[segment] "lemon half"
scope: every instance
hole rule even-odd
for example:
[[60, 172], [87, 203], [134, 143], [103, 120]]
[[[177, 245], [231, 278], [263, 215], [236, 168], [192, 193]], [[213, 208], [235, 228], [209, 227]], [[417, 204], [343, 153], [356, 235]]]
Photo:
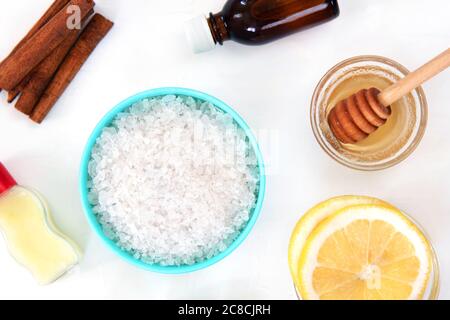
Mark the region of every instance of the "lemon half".
[[401, 299], [422, 299], [429, 279], [432, 261], [431, 247], [421, 231], [400, 211], [390, 206], [380, 204], [348, 206], [332, 214], [318, 225], [307, 238], [300, 256], [298, 267], [298, 280], [297, 285], [300, 295], [305, 299], [361, 300], [384, 299], [394, 300]]
[[289, 245], [288, 254], [289, 265], [292, 277], [298, 288], [299, 285], [298, 280], [298, 263], [307, 238], [318, 225], [326, 218], [338, 211], [346, 207], [363, 204], [382, 204], [389, 206], [386, 202], [372, 197], [362, 196], [353, 196], [347, 195], [332, 198], [322, 202], [309, 210], [299, 221], [293, 230]]

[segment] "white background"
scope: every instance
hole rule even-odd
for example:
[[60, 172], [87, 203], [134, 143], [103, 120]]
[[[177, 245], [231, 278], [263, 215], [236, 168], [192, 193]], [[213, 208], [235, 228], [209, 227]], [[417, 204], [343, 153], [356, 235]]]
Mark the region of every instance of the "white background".
[[[365, 194], [380, 197], [402, 208], [422, 224], [436, 247], [441, 265], [441, 298], [450, 298], [450, 90], [450, 71], [443, 73], [424, 86], [430, 107], [430, 118], [426, 135], [416, 152], [405, 162], [385, 171], [370, 173], [357, 172], [337, 164], [322, 151], [313, 137], [309, 122], [310, 99], [318, 81], [328, 69], [345, 58], [363, 54], [375, 54], [393, 58], [412, 70], [450, 46], [450, 2], [446, 0], [340, 0], [341, 16], [332, 22], [262, 47], [250, 47], [229, 43], [207, 54], [193, 55], [185, 43], [182, 23], [196, 14], [220, 10], [225, 0], [97, 0], [97, 10], [115, 21], [115, 27], [94, 53], [44, 123], [39, 127], [7, 105], [4, 92], [0, 93], [0, 158], [20, 183], [38, 189], [47, 197], [59, 226], [79, 243], [85, 252], [83, 261], [72, 274], [47, 287], [38, 287], [29, 274], [15, 263], [8, 253], [4, 242], [0, 241], [0, 298], [108, 298], [177, 299], [219, 298], [250, 299], [294, 299], [295, 295], [287, 264], [287, 248], [289, 236], [296, 222], [308, 208], [329, 197], [344, 194]], [[183, 86], [203, 91], [222, 99], [240, 113], [254, 130], [271, 130], [278, 133], [278, 145], [261, 141], [263, 151], [267, 161], [279, 159], [278, 170], [269, 175], [266, 201], [260, 219], [244, 244], [225, 260], [203, 271], [181, 276], [165, 276], [138, 269], [121, 260], [108, 250], [91, 231], [82, 212], [77, 188], [79, 162], [84, 145], [93, 127], [108, 110], [127, 97], [141, 91], [161, 86]], [[51, 0], [0, 0], [0, 59], [4, 58], [49, 5]]]

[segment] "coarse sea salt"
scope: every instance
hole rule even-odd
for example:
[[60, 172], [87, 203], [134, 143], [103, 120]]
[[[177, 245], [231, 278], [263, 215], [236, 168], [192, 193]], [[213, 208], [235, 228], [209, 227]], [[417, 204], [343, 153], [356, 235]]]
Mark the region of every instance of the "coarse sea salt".
[[256, 156], [245, 132], [235, 122], [232, 117], [209, 103], [184, 96], [165, 96], [140, 101], [118, 115], [109, 126], [104, 129], [93, 148], [88, 168], [89, 174], [89, 201], [106, 235], [136, 258], [148, 263], [169, 266], [191, 265], [213, 257], [222, 252], [235, 240], [247, 223], [256, 203], [259, 178]]

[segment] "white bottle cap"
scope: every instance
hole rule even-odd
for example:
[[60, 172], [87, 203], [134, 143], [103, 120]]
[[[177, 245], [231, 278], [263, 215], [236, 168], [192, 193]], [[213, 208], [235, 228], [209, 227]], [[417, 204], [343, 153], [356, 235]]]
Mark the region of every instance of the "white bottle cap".
[[195, 53], [199, 53], [209, 51], [213, 49], [216, 44], [213, 37], [206, 17], [204, 16], [199, 16], [186, 22], [185, 27], [185, 31], [187, 39], [192, 48]]

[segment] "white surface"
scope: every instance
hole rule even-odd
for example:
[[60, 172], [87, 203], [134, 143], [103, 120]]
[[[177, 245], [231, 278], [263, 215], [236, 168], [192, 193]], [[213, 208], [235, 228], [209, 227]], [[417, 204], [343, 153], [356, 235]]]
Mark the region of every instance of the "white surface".
[[[107, 0], [98, 0], [97, 10], [114, 20], [116, 25], [105, 41], [100, 45], [42, 126], [35, 125], [6, 104], [4, 92], [0, 93], [0, 158], [22, 184], [35, 187], [43, 193], [49, 201], [58, 224], [84, 248], [85, 256], [79, 268], [70, 275], [48, 287], [36, 286], [29, 274], [18, 266], [6, 252], [4, 241], [0, 242], [0, 298], [123, 298], [166, 299], [177, 298], [294, 299], [295, 295], [287, 264], [287, 244], [292, 229], [303, 212], [321, 200], [340, 194], [367, 194], [387, 200], [403, 209], [420, 222], [431, 237], [441, 262], [441, 298], [450, 298], [450, 181], [450, 145], [449, 71], [440, 75], [424, 86], [430, 107], [429, 126], [425, 137], [418, 149], [407, 161], [389, 170], [371, 173], [353, 171], [337, 164], [322, 151], [314, 139], [309, 122], [309, 104], [315, 85], [329, 68], [343, 59], [360, 54], [376, 54], [393, 58], [412, 70], [448, 47], [450, 37], [449, 0], [340, 0], [341, 16], [332, 22], [262, 47], [247, 47], [232, 43], [200, 55], [192, 54], [183, 34], [183, 23], [193, 16], [222, 8], [224, 0]], [[262, 148], [267, 162], [275, 163], [268, 178], [267, 198], [259, 221], [250, 236], [238, 250], [219, 264], [197, 273], [179, 276], [165, 276], [144, 271], [127, 264], [110, 252], [91, 231], [82, 212], [77, 188], [78, 170], [81, 153], [89, 134], [102, 115], [120, 101], [137, 92], [161, 86], [184, 86], [207, 92], [223, 100], [238, 111], [260, 135]], [[4, 57], [44, 11], [51, 0], [0, 1], [0, 57]], [[266, 137], [268, 131], [275, 137], [271, 143]]]

